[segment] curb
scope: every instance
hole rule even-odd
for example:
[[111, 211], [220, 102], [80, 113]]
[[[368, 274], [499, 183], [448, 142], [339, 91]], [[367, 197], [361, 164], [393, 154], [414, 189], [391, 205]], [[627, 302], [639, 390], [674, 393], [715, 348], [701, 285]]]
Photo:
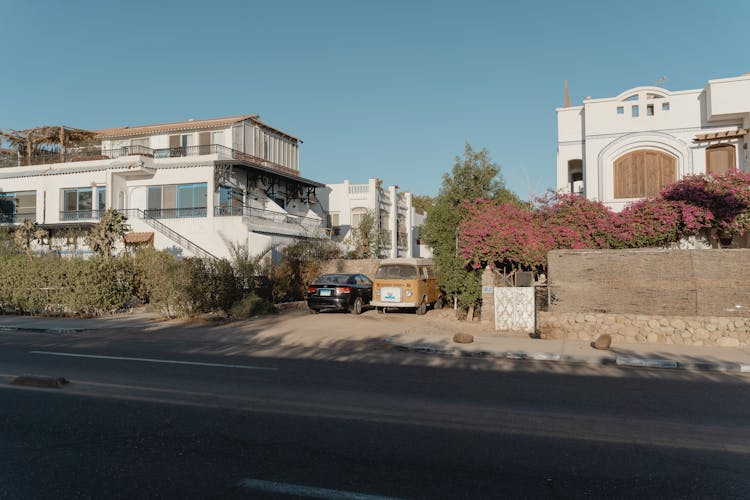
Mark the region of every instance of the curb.
[[453, 347], [440, 347], [430, 344], [413, 344], [400, 342], [394, 337], [385, 338], [385, 343], [402, 350], [432, 355], [438, 355], [452, 357], [477, 357], [515, 360], [546, 361], [599, 365], [615, 365], [625, 367], [656, 369], [679, 369], [684, 370], [750, 373], [750, 364], [730, 362], [681, 362], [676, 360], [661, 358], [645, 358], [630, 356], [604, 356], [598, 359], [589, 357], [562, 355], [554, 353], [543, 352], [505, 351], [494, 352]]

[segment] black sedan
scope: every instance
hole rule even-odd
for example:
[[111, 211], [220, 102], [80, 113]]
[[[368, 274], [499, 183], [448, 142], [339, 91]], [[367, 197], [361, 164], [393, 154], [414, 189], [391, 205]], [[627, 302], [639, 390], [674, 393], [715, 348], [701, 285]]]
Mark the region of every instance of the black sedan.
[[348, 310], [354, 314], [361, 314], [364, 306], [368, 304], [372, 298], [372, 282], [367, 276], [360, 274], [325, 274], [316, 279], [307, 289], [307, 299], [308, 307], [316, 312], [323, 310]]

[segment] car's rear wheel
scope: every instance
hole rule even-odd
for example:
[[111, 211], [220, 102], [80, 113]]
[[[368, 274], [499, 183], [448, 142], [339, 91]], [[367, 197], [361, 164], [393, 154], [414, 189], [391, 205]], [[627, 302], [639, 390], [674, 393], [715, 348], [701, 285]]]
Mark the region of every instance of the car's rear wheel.
[[422, 315], [426, 314], [427, 308], [427, 303], [425, 299], [426, 298], [423, 298], [420, 303], [417, 307], [415, 311], [417, 315]]
[[358, 315], [362, 313], [363, 303], [363, 301], [361, 297], [357, 297], [354, 302], [351, 306], [349, 311], [353, 314]]

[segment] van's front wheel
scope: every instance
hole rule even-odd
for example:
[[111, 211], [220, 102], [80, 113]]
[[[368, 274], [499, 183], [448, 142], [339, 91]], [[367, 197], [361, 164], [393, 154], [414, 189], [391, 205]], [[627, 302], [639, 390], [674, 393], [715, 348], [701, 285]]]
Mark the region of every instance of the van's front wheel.
[[420, 303], [417, 307], [415, 311], [417, 315], [422, 315], [426, 314], [427, 308], [427, 303], [425, 299], [423, 298]]

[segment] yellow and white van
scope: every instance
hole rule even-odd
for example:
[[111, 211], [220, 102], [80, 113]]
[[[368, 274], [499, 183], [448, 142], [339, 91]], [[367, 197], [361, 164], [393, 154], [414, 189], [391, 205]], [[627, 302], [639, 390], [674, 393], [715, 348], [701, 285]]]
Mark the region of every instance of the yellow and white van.
[[414, 308], [417, 314], [425, 314], [428, 307], [432, 306], [437, 309], [441, 308], [443, 303], [442, 296], [437, 286], [434, 264], [431, 259], [400, 258], [396, 259], [386, 259], [381, 262], [375, 274], [373, 289], [373, 299], [369, 305], [379, 308]]

